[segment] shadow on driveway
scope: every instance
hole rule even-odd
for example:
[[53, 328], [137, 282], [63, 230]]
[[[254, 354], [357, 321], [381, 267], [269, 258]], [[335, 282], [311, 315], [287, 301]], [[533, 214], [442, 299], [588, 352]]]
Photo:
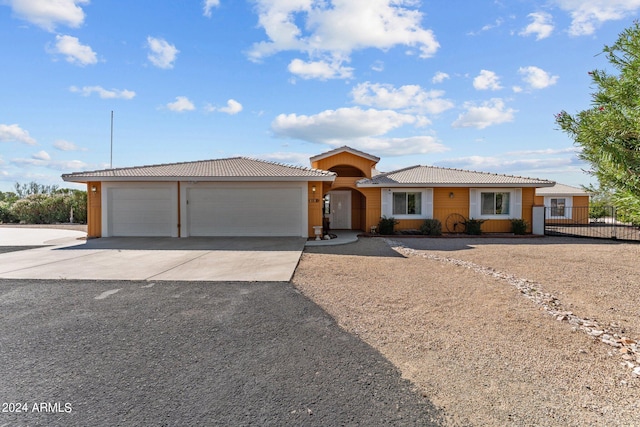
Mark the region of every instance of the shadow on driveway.
[[[395, 367], [364, 342], [340, 329], [328, 315], [287, 283], [157, 282], [0, 280], [0, 326], [4, 332], [0, 338], [0, 394], [5, 402], [26, 402], [27, 413], [0, 413], [0, 425], [92, 426], [191, 425], [224, 426], [267, 425], [282, 426], [386, 425], [401, 426], [440, 426], [439, 413], [430, 402], [418, 395]], [[32, 411], [34, 403], [51, 402], [47, 413]]]

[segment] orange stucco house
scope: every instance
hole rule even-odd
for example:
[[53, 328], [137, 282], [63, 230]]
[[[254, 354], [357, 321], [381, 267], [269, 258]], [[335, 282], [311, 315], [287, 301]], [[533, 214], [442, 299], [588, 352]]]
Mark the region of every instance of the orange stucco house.
[[457, 216], [486, 220], [482, 226], [483, 232], [510, 232], [510, 219], [521, 218], [531, 224], [536, 188], [552, 187], [555, 182], [532, 178], [427, 166], [416, 166], [386, 173], [376, 171], [379, 157], [345, 146], [311, 157], [311, 168], [298, 167], [242, 157], [214, 160], [70, 173], [62, 176], [65, 181], [86, 183], [88, 194], [88, 233], [89, 237], [114, 236], [293, 236], [308, 237], [314, 235], [314, 227], [329, 224], [330, 228], [369, 231], [376, 227], [382, 217], [393, 217], [399, 221], [396, 229], [418, 229], [425, 219], [434, 218], [441, 220], [445, 232], [448, 217]]

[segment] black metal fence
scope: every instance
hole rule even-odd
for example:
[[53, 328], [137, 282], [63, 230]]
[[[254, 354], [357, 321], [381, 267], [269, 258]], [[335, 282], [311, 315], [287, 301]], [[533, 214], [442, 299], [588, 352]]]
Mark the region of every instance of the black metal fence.
[[606, 207], [598, 210], [598, 217], [593, 217], [593, 211], [588, 207], [565, 207], [561, 208], [553, 207], [545, 207], [545, 235], [611, 239], [627, 241], [635, 241], [640, 242], [640, 228], [631, 224], [620, 221], [617, 213], [615, 207]]

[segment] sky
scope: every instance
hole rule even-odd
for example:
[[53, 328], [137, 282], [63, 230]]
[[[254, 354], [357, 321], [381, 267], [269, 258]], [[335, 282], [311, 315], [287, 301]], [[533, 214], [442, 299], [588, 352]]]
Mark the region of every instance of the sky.
[[83, 188], [61, 180], [62, 173], [241, 156], [309, 167], [309, 157], [346, 145], [380, 157], [379, 170], [385, 172], [415, 165], [429, 165], [548, 179], [574, 186], [596, 183], [578, 157], [579, 147], [555, 125], [554, 115], [564, 110], [571, 114], [590, 107], [593, 88], [588, 72], [598, 68], [612, 71], [601, 51], [639, 16], [640, 0], [182, 0], [0, 0], [0, 191], [12, 191], [16, 182]]

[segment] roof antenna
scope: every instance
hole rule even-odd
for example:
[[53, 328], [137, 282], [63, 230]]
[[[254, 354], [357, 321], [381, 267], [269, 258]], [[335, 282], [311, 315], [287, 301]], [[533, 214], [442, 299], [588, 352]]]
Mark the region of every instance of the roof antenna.
[[114, 168], [113, 167], [113, 125], [114, 113], [112, 109], [111, 114], [111, 128], [110, 147], [110, 169]]

